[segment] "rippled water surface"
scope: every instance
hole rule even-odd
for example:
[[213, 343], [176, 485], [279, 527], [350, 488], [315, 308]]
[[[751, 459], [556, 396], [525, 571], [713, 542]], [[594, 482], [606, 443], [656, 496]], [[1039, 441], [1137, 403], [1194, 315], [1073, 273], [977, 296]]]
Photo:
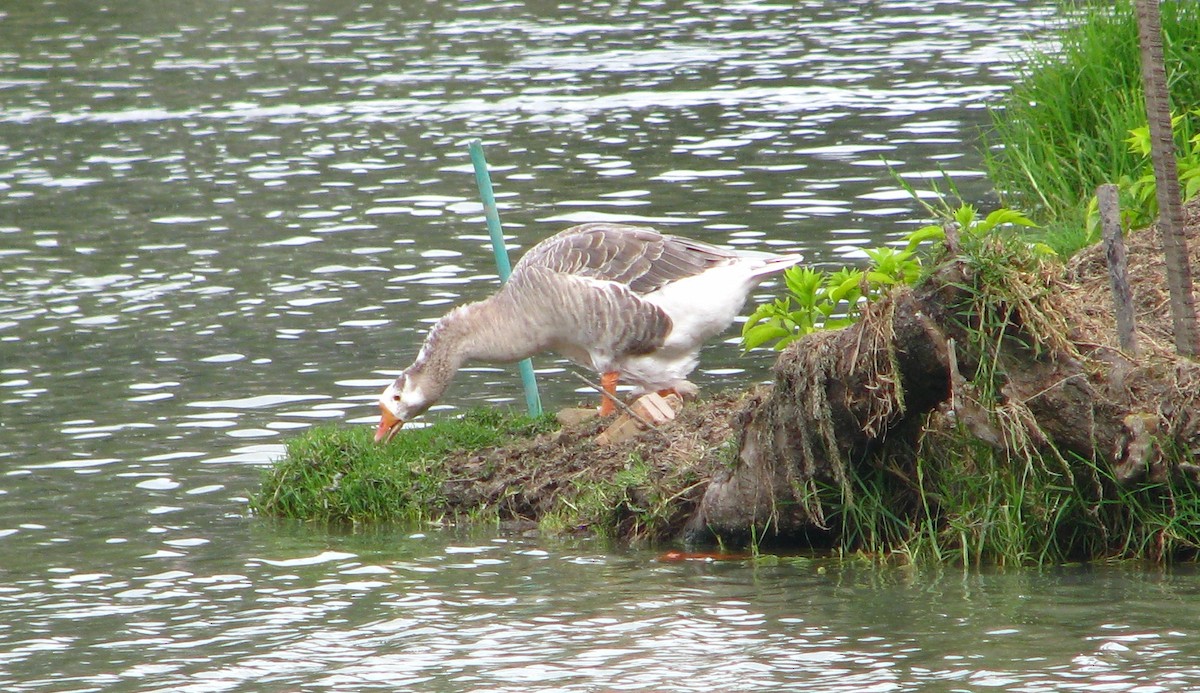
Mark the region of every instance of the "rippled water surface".
[[[857, 260], [864, 245], [881, 243], [925, 221], [889, 168], [924, 190], [946, 171], [972, 201], [989, 197], [974, 141], [1021, 50], [1040, 37], [1051, 16], [1050, 2], [431, 2], [114, 0], [107, 2], [9, 0], [0, 6], [0, 689], [11, 690], [273, 690], [378, 688], [433, 690], [1183, 690], [1200, 687], [1196, 575], [1106, 570], [970, 575], [897, 573], [830, 561], [794, 560], [775, 566], [658, 561], [653, 554], [591, 544], [392, 527], [341, 533], [249, 517], [245, 500], [289, 434], [323, 420], [367, 424], [376, 393], [415, 353], [423, 328], [454, 303], [486, 296], [496, 285], [464, 142], [484, 139], [513, 255], [554, 231], [587, 219], [642, 222], [729, 246], [801, 251], [820, 266]], [[743, 356], [728, 342], [706, 350], [696, 379], [702, 387], [747, 384], [765, 376], [771, 354]], [[512, 373], [488, 367], [463, 372], [444, 406], [519, 402]], [[549, 407], [586, 397], [553, 356], [535, 360]]]

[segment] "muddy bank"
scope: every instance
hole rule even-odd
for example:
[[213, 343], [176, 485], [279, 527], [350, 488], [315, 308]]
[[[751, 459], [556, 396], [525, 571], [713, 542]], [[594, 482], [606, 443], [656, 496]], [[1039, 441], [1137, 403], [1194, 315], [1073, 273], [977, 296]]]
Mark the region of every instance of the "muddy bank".
[[[602, 449], [591, 440], [602, 425], [596, 422], [519, 445], [476, 453], [446, 490], [465, 507], [498, 504], [506, 517], [537, 521], [590, 493], [611, 501], [611, 517], [575, 519], [580, 526], [609, 521], [616, 534], [737, 543], [750, 538], [879, 550], [913, 550], [924, 536], [934, 549], [987, 554], [981, 543], [1024, 528], [1063, 557], [1184, 553], [1200, 542], [1195, 529], [1178, 530], [1195, 504], [1196, 452], [1200, 447], [1200, 367], [1173, 354], [1161, 248], [1154, 227], [1127, 238], [1141, 349], [1137, 356], [1119, 351], [1102, 249], [1091, 248], [1064, 265], [1040, 258], [1010, 239], [978, 239], [942, 256], [929, 280], [873, 305], [860, 323], [845, 330], [809, 335], [780, 354], [772, 385], [690, 404], [677, 421], [622, 445]], [[1186, 206], [1193, 267], [1200, 267], [1200, 206]], [[1016, 537], [1015, 555], [1038, 550], [1031, 537]]]
[[[907, 547], [925, 526], [925, 545], [964, 552], [969, 543], [982, 553], [1048, 551], [1061, 558], [1194, 553], [1198, 538], [1194, 529], [1179, 530], [1195, 510], [1196, 452], [1200, 447], [1200, 367], [1174, 355], [1158, 235], [1153, 227], [1128, 238], [1141, 350], [1137, 356], [1119, 351], [1102, 249], [1093, 247], [1064, 267], [1042, 261], [1019, 244], [989, 238], [944, 259], [929, 280], [874, 306], [862, 322], [841, 332], [815, 335], [783, 353], [777, 364], [774, 387], [749, 407], [737, 434], [738, 466], [714, 479], [687, 531], [691, 540], [744, 538], [749, 527], [780, 537], [845, 545], [848, 538], [886, 549], [893, 539]], [[1187, 208], [1193, 266], [1200, 266], [1197, 204]], [[998, 530], [1019, 534], [1003, 549], [987, 543]], [[996, 504], [1016, 510], [1004, 514], [989, 511]], [[874, 534], [892, 539], [872, 542]]]
[[552, 516], [557, 530], [593, 531], [626, 539], [668, 539], [678, 536], [695, 511], [711, 479], [728, 467], [733, 459], [732, 440], [737, 413], [745, 409], [746, 392], [710, 393], [684, 407], [673, 421], [628, 441], [611, 445], [598, 445], [595, 438], [611, 420], [595, 420], [501, 447], [475, 451], [454, 465], [454, 476], [442, 485], [448, 508], [496, 508], [502, 521], [516, 528], [539, 526]]

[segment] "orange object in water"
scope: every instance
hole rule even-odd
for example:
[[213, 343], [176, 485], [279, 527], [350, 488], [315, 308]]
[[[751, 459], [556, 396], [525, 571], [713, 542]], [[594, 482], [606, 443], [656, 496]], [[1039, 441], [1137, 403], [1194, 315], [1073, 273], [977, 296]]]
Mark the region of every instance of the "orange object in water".
[[752, 558], [752, 554], [743, 552], [739, 553], [713, 552], [689, 552], [673, 550], [664, 553], [658, 557], [659, 561], [671, 562], [690, 561], [725, 561], [744, 560]]

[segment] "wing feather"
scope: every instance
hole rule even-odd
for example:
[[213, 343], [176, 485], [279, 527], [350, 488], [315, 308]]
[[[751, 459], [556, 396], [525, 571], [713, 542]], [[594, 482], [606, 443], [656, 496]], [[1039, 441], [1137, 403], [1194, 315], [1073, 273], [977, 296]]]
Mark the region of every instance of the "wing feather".
[[588, 223], [569, 228], [537, 244], [524, 255], [514, 269], [514, 274], [532, 267], [538, 267], [565, 274], [614, 282], [624, 285], [637, 294], [650, 293], [669, 283], [698, 274], [710, 268], [733, 262], [737, 256], [731, 251], [689, 239], [660, 233], [652, 228], [610, 223]]

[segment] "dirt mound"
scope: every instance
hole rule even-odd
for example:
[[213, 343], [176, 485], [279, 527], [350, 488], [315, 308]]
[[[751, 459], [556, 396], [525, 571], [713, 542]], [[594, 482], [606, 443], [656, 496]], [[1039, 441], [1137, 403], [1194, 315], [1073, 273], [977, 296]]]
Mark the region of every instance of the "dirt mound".
[[[673, 421], [621, 443], [601, 447], [594, 438], [612, 419], [597, 419], [503, 447], [476, 451], [459, 467], [463, 472], [443, 487], [450, 506], [460, 508], [497, 507], [503, 521], [523, 525], [537, 522], [553, 514], [573, 528], [598, 530], [628, 538], [668, 536], [679, 530], [691, 515], [715, 472], [730, 464], [732, 430], [747, 393], [727, 392], [712, 394], [688, 403]], [[595, 500], [606, 501], [607, 508], [592, 507]]]
[[[1156, 225], [1126, 235], [1128, 275], [1133, 295], [1139, 355], [1131, 360], [1120, 353], [1104, 248], [1100, 244], [1082, 251], [1068, 264], [1066, 274], [1067, 287], [1062, 296], [1064, 312], [1071, 316], [1074, 328], [1069, 336], [1086, 356], [1104, 367], [1110, 380], [1129, 392], [1131, 400], [1150, 404], [1166, 424], [1161, 432], [1177, 438], [1183, 435], [1183, 443], [1194, 454], [1200, 450], [1200, 441], [1185, 432], [1200, 430], [1200, 364], [1181, 358], [1175, 353], [1173, 324], [1170, 312], [1162, 238]], [[1200, 197], [1184, 204], [1184, 227], [1194, 282], [1200, 280]]]

